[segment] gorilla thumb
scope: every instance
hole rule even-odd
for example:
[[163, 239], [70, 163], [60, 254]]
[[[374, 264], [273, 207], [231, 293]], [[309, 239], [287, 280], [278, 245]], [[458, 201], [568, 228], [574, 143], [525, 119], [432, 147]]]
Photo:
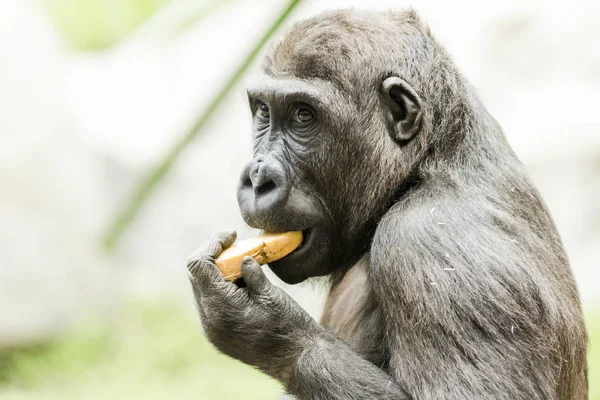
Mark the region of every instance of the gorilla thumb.
[[249, 256], [243, 258], [241, 270], [244, 281], [249, 291], [259, 293], [264, 292], [268, 290], [270, 286], [270, 282], [263, 272], [260, 264], [253, 258]]

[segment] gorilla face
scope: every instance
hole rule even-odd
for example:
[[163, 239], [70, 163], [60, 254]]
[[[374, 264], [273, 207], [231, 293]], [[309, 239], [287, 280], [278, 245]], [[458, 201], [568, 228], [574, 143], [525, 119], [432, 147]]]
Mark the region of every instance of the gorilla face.
[[418, 97], [405, 82], [395, 77], [385, 79], [364, 95], [379, 100], [369, 109], [351, 101], [348, 94], [325, 82], [300, 79], [277, 79], [267, 76], [248, 88], [249, 102], [253, 117], [254, 158], [243, 168], [238, 187], [238, 203], [244, 220], [252, 227], [274, 232], [303, 231], [304, 239], [302, 245], [290, 255], [270, 265], [271, 269], [286, 283], [298, 283], [309, 277], [327, 275], [336, 269], [351, 266], [368, 248], [371, 237], [379, 217], [387, 208], [403, 178], [404, 154], [397, 145], [398, 135], [408, 140], [419, 129], [420, 117]]
[[317, 155], [323, 148], [326, 135], [323, 114], [325, 110], [321, 101], [317, 96], [318, 91], [315, 86], [297, 81], [279, 81], [266, 77], [259, 84], [247, 89], [253, 118], [254, 144], [254, 157], [242, 170], [238, 190], [238, 202], [243, 218], [250, 226], [274, 232], [293, 231], [302, 231], [304, 236], [303, 244], [290, 255], [270, 265], [271, 269], [285, 282], [298, 283], [311, 276], [325, 275], [335, 267], [335, 225], [325, 198], [314, 179], [316, 170], [313, 165]]

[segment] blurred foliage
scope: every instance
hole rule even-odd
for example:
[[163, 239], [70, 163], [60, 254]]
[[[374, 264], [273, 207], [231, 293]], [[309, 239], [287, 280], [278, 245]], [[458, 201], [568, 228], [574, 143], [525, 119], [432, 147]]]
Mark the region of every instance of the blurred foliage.
[[[143, 398], [148, 400], [159, 399], [275, 399], [281, 389], [279, 384], [257, 371], [217, 352], [203, 337], [198, 319], [193, 313], [177, 304], [135, 304], [122, 308], [111, 324], [92, 321], [74, 328], [60, 339], [48, 345], [0, 353], [0, 398], [7, 400], [85, 399], [90, 400]], [[589, 364], [590, 400], [600, 400], [600, 314], [596, 313], [587, 317], [590, 340]]]
[[275, 399], [280, 389], [279, 384], [254, 369], [218, 353], [204, 338], [198, 318], [188, 310], [176, 304], [135, 304], [118, 310], [119, 314], [111, 324], [90, 321], [74, 328], [61, 338], [51, 344], [0, 353], [0, 397], [4, 400], [86, 399], [129, 399], [133, 398], [156, 399]]
[[107, 48], [116, 43], [140, 25], [159, 9], [172, 0], [40, 0], [53, 20], [62, 36], [72, 48], [79, 50], [95, 50]]
[[[144, 399], [275, 399], [281, 389], [276, 382], [253, 369], [218, 353], [204, 338], [197, 317], [177, 304], [134, 304], [123, 308], [111, 325], [92, 321], [74, 328], [56, 342], [46, 345], [0, 353], [0, 398], [6, 400], [87, 399], [92, 400], [109, 398], [118, 399], [138, 398], [143, 395]], [[596, 314], [587, 318], [590, 338], [589, 368], [590, 400], [600, 400], [600, 315]]]
[[53, 343], [0, 352], [0, 385], [8, 383], [23, 387], [33, 386], [43, 384], [46, 380], [61, 376], [74, 376], [91, 365], [103, 362], [110, 361], [108, 357], [111, 353], [111, 336], [106, 327], [93, 324], [72, 332]]

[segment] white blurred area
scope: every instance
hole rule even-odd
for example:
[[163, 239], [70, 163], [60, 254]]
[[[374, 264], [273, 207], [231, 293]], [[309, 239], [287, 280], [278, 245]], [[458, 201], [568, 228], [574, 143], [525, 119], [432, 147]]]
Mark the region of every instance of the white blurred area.
[[[251, 234], [239, 216], [235, 195], [238, 173], [250, 154], [250, 119], [242, 84], [237, 88], [139, 215], [112, 255], [103, 254], [98, 243], [101, 235], [130, 192], [133, 184], [181, 135], [267, 27], [284, 2], [275, 0], [232, 2], [198, 24], [180, 33], [174, 28], [192, 7], [201, 7], [204, 1], [175, 1], [125, 41], [105, 52], [75, 53], [68, 50], [35, 0], [0, 0], [0, 250], [0, 345], [40, 340], [55, 333], [86, 311], [102, 312], [130, 297], [175, 296], [192, 306], [185, 265], [187, 257], [212, 231], [233, 227], [243, 237]], [[597, 0], [559, 1], [536, 0], [470, 1], [335, 1], [305, 0], [288, 23], [329, 8], [352, 7], [375, 9], [415, 6], [476, 88], [528, 168], [550, 208], [568, 252], [586, 308], [599, 307], [600, 261], [600, 87], [600, 4]], [[314, 296], [312, 286], [286, 288], [317, 317], [323, 295]]]

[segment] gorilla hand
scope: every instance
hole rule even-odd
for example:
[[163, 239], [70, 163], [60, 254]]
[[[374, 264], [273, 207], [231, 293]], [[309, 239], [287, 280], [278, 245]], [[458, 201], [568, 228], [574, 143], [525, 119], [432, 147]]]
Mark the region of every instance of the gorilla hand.
[[315, 340], [322, 328], [285, 292], [271, 284], [264, 274], [259, 263], [250, 257], [245, 257], [242, 263], [242, 274], [246, 287], [239, 287], [235, 283], [226, 281], [214, 262], [221, 252], [235, 241], [236, 235], [234, 231], [222, 231], [212, 235], [188, 260], [188, 269], [198, 309], [203, 327], [208, 338], [220, 351], [243, 362], [257, 367], [274, 377], [285, 381], [296, 358]]

